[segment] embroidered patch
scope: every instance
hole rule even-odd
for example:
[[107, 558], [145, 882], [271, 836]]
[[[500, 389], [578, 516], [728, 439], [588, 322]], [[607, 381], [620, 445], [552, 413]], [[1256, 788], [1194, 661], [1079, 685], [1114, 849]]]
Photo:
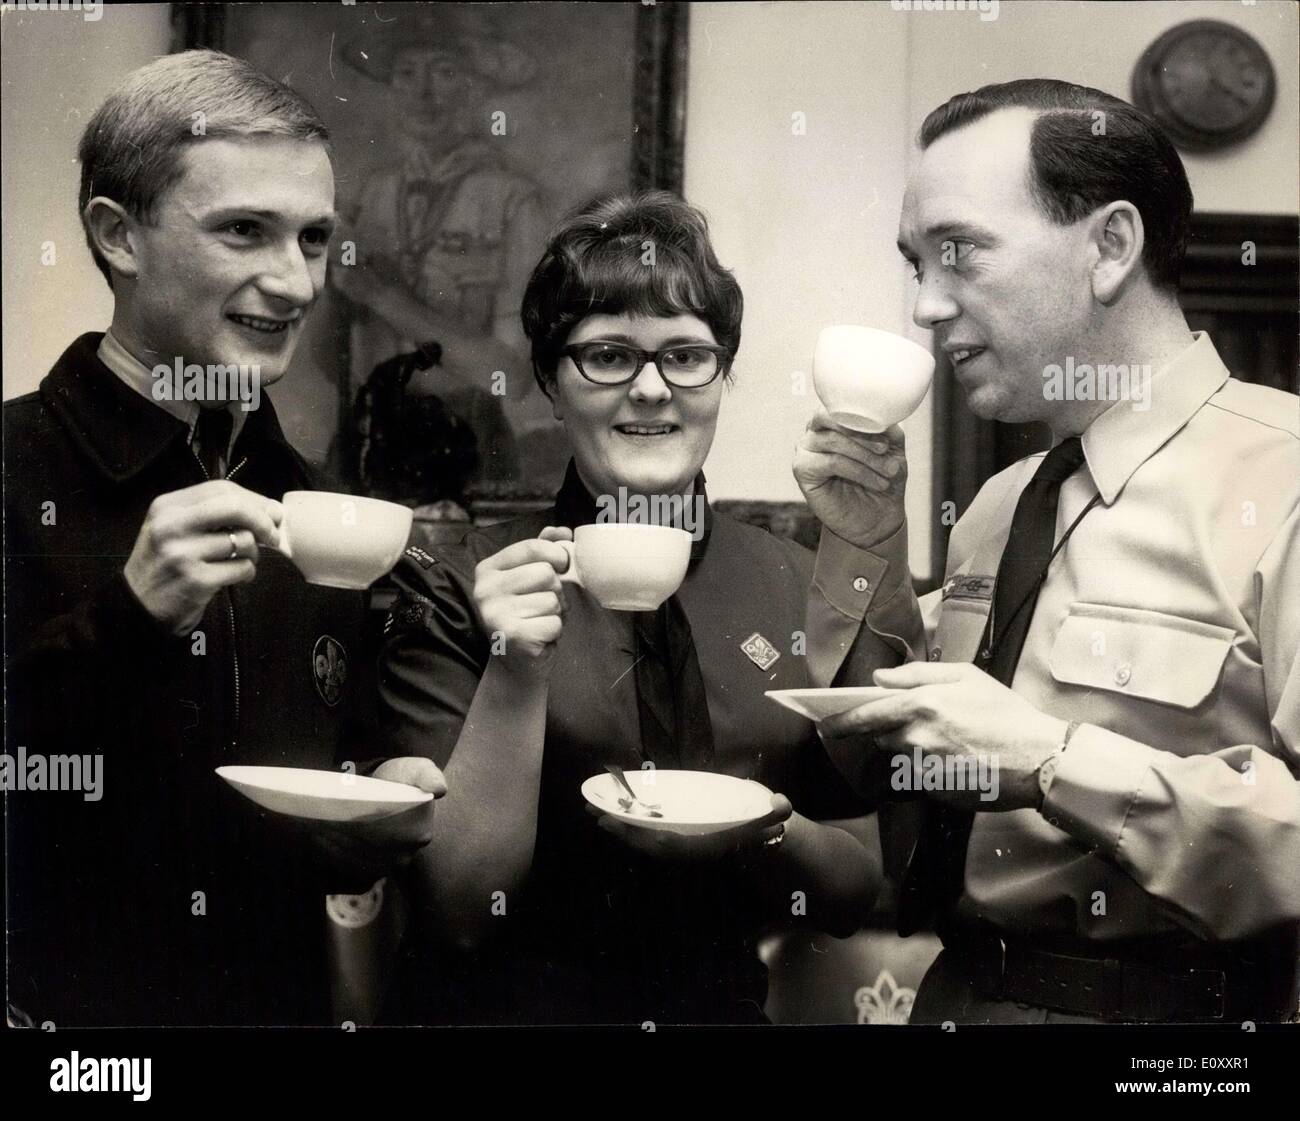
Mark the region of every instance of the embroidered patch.
[[321, 635], [315, 643], [312, 661], [314, 681], [318, 692], [328, 706], [335, 706], [341, 698], [348, 671], [348, 661], [346, 651], [339, 641], [328, 635]]
[[409, 546], [405, 551], [404, 555], [410, 558], [427, 570], [432, 567], [437, 563], [436, 559], [425, 551], [417, 546]]
[[959, 575], [952, 578], [944, 585], [942, 599], [953, 598], [988, 602], [992, 600], [996, 578], [992, 575]]
[[759, 633], [755, 632], [740, 644], [742, 651], [762, 670], [767, 670], [780, 656], [777, 649]]
[[404, 630], [417, 629], [427, 625], [426, 620], [431, 620], [434, 612], [434, 606], [431, 600], [416, 593], [405, 592], [401, 595], [386, 616], [383, 631], [384, 635], [388, 635], [399, 627]]

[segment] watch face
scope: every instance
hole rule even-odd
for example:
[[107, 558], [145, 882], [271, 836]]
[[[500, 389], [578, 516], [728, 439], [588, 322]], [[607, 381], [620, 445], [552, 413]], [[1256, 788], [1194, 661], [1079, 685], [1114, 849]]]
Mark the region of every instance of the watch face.
[[1250, 136], [1262, 124], [1272, 106], [1275, 90], [1275, 75], [1267, 54], [1249, 34], [1230, 24], [1209, 20], [1184, 23], [1164, 33], [1145, 51], [1134, 72], [1133, 102], [1156, 118], [1179, 147], [1202, 150], [1225, 146]]

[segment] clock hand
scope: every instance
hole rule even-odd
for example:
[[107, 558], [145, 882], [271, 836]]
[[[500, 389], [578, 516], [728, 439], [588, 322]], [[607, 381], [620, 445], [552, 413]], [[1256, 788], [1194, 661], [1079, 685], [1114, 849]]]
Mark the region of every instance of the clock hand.
[[1210, 80], [1210, 84], [1227, 94], [1244, 107], [1249, 107], [1250, 101], [1239, 92], [1237, 88], [1225, 84], [1215, 75], [1211, 73]]

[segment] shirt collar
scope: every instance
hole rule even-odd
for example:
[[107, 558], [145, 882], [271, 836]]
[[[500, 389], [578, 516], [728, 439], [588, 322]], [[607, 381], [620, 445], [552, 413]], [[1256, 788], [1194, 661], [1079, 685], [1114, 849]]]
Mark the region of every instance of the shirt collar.
[[[102, 336], [90, 332], [73, 341], [40, 384], [39, 391], [47, 407], [58, 418], [73, 441], [103, 475], [116, 483], [135, 479], [188, 434], [184, 424], [133, 389], [112, 373], [98, 354]], [[258, 408], [248, 415], [242, 442], [260, 458], [270, 454], [279, 458], [273, 470], [298, 485], [313, 486], [311, 472], [291, 448], [279, 424], [269, 394], [263, 393]]]
[[1169, 363], [1152, 374], [1145, 398], [1146, 408], [1139, 408], [1134, 400], [1118, 401], [1092, 421], [1081, 437], [1088, 468], [1106, 505], [1113, 503], [1136, 470], [1184, 426], [1231, 376], [1206, 332], [1194, 332], [1194, 341]]
[[[98, 359], [126, 385], [186, 425], [188, 433], [187, 440], [193, 442], [201, 406], [197, 401], [183, 400], [157, 399], [153, 394], [155, 379], [151, 371], [126, 349], [110, 328], [104, 335], [97, 352]], [[226, 406], [231, 413], [233, 422], [228, 453], [238, 438], [247, 414], [235, 401]]]

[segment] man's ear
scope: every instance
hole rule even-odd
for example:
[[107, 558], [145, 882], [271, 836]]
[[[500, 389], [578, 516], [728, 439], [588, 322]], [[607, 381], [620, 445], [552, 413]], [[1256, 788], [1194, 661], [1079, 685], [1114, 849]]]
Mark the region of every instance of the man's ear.
[[119, 203], [102, 196], [97, 196], [88, 202], [83, 212], [88, 235], [95, 248], [114, 273], [132, 278], [138, 277], [139, 267], [136, 243], [133, 234], [137, 223]]
[[1141, 215], [1133, 204], [1120, 200], [1112, 203], [1098, 211], [1091, 220], [1090, 234], [1097, 256], [1092, 268], [1091, 280], [1094, 297], [1102, 304], [1109, 305], [1115, 301], [1141, 261], [1145, 240]]

